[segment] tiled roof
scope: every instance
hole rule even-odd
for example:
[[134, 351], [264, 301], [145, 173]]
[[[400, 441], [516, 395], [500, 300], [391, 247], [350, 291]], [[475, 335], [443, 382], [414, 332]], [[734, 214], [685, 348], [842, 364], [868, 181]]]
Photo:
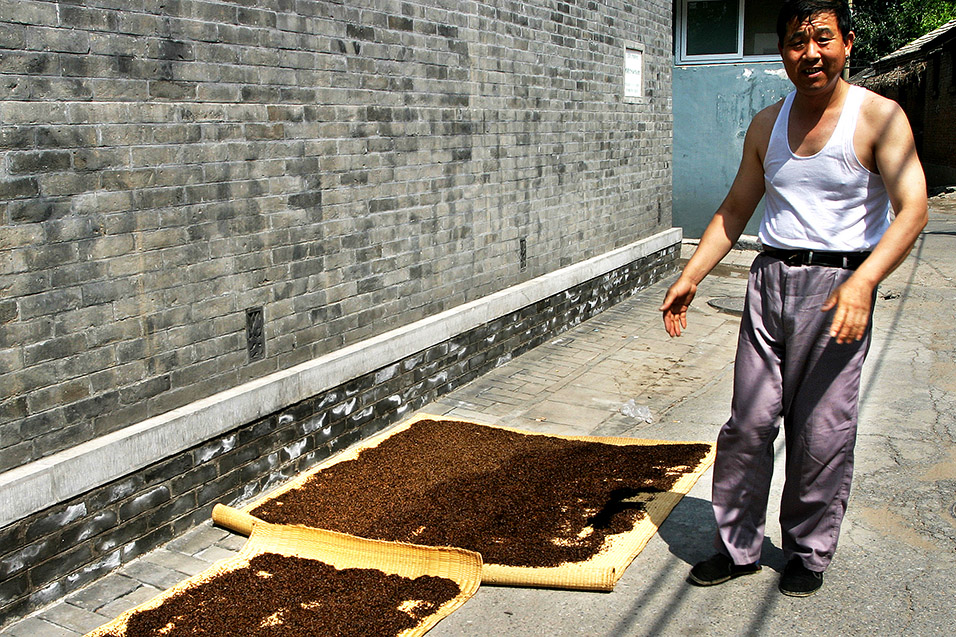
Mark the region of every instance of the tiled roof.
[[893, 65], [897, 60], [911, 56], [925, 49], [927, 46], [951, 31], [956, 35], [956, 18], [934, 30], [916, 39], [893, 52], [876, 61], [873, 65], [878, 68], [885, 68]]

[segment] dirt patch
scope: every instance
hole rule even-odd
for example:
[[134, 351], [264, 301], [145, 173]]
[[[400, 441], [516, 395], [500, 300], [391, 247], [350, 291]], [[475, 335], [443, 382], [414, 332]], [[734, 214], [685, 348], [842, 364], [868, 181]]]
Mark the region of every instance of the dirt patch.
[[928, 202], [930, 211], [943, 214], [956, 215], [956, 187], [950, 187], [933, 193]]
[[710, 445], [689, 443], [645, 445], [616, 445], [518, 433], [464, 422], [423, 420], [360, 453], [357, 458], [326, 467], [297, 489], [292, 489], [250, 511], [256, 517], [275, 524], [301, 524], [374, 539], [409, 542], [430, 546], [453, 546], [479, 552], [486, 563], [510, 566], [547, 567], [586, 561], [599, 552], [608, 536], [630, 531], [644, 515], [644, 503], [656, 493], [670, 490], [681, 476], [695, 469], [710, 450]]
[[201, 635], [209, 637], [277, 637], [289, 635], [396, 635], [415, 626], [460, 592], [458, 585], [449, 579], [427, 576], [411, 579], [372, 569], [340, 569], [316, 560], [265, 553], [253, 557], [248, 566], [220, 574], [205, 582], [188, 588], [166, 599], [156, 608], [140, 610], [129, 616], [125, 629], [107, 633], [101, 637], [173, 637]]
[[902, 542], [914, 548], [926, 551], [935, 552], [940, 550], [935, 544], [923, 536], [904, 518], [886, 508], [866, 508], [861, 509], [860, 514], [863, 520], [882, 536]]

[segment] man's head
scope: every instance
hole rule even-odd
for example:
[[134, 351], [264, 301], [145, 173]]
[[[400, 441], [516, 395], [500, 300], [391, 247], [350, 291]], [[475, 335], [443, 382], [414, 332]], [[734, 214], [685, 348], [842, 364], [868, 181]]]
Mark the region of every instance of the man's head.
[[787, 35], [788, 27], [794, 24], [801, 24], [808, 18], [816, 14], [826, 12], [834, 14], [841, 34], [844, 38], [853, 30], [851, 11], [847, 0], [787, 0], [783, 5], [778, 15], [777, 27], [778, 43], [781, 47]]
[[847, 3], [841, 0], [787, 0], [781, 9], [778, 20], [779, 49], [786, 72], [800, 94], [807, 96], [831, 94], [838, 86], [854, 41], [851, 19]]

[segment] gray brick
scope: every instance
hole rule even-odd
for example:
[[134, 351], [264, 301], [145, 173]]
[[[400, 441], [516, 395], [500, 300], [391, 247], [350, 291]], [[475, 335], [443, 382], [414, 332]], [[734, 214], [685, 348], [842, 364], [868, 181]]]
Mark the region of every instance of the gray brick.
[[[38, 457], [48, 456], [61, 449], [71, 447], [91, 438], [93, 434], [93, 429], [91, 424], [87, 422], [69, 422], [64, 415], [60, 420], [59, 425], [55, 430], [46, 435], [40, 436], [33, 440], [34, 454]], [[42, 396], [48, 392], [42, 391], [28, 397], [28, 404], [33, 413], [39, 412], [39, 406], [49, 404], [50, 400], [43, 400]], [[42, 399], [34, 402], [33, 397], [39, 393]], [[64, 393], [61, 385], [55, 395], [60, 395]], [[63, 414], [69, 406], [56, 409]], [[77, 384], [80, 389], [84, 389], [82, 384]], [[71, 397], [75, 400], [82, 400], [79, 397], [75, 398]], [[74, 382], [70, 380], [67, 384]]]
[[[81, 291], [84, 305], [98, 305], [107, 303], [132, 296], [136, 292], [137, 288], [135, 282], [127, 278], [98, 281], [83, 284]], [[100, 266], [97, 270], [103, 270]]]
[[94, 99], [104, 101], [122, 101], [141, 102], [147, 100], [149, 96], [149, 85], [147, 80], [121, 79], [105, 79], [93, 78], [89, 83]]
[[76, 53], [88, 53], [90, 49], [89, 33], [83, 30], [36, 27], [26, 29], [25, 48], [37, 50]]
[[84, 350], [86, 345], [84, 334], [74, 334], [50, 340], [24, 348], [24, 363], [29, 367], [45, 361], [66, 359]]
[[[89, 238], [99, 233], [99, 227], [94, 220], [71, 215], [64, 218], [60, 218], [52, 220], [44, 226], [47, 236], [48, 241], [55, 243], [61, 243], [77, 241]], [[99, 265], [91, 269], [96, 269]]]
[[21, 572], [34, 566], [51, 555], [53, 544], [48, 540], [44, 540], [19, 547], [4, 556], [0, 557], [0, 577], [6, 578]]
[[65, 507], [60, 507], [53, 511], [43, 515], [26, 526], [23, 537], [27, 541], [32, 541], [59, 530], [63, 527], [82, 518], [88, 514], [85, 504], [81, 502]]
[[[87, 422], [92, 419], [101, 415], [113, 413], [119, 406], [120, 402], [120, 391], [110, 391], [106, 393], [101, 393], [86, 399], [80, 400], [68, 405], [63, 408], [64, 416], [68, 422]], [[88, 427], [84, 427], [85, 432]]]
[[92, 557], [92, 552], [89, 544], [81, 544], [69, 550], [58, 552], [54, 559], [49, 560], [31, 569], [31, 581], [35, 584], [41, 583], [45, 584], [53, 581], [70, 573], [91, 561]]
[[23, 597], [29, 592], [30, 588], [29, 578], [27, 573], [22, 573], [16, 576], [5, 578], [0, 582], [0, 607]]
[[68, 170], [71, 166], [71, 153], [67, 151], [44, 150], [46, 151], [14, 152], [9, 157], [9, 172], [14, 175], [39, 173], [55, 171]]
[[12, 223], [38, 223], [66, 216], [71, 212], [71, 203], [67, 200], [63, 200], [43, 198], [32, 198], [15, 200], [7, 204], [6, 209]]
[[[0, 126], [0, 149], [9, 150], [21, 150], [33, 148], [35, 144], [35, 131], [32, 127], [24, 126]], [[1, 189], [0, 192], [6, 192]]]
[[25, 197], [36, 197], [39, 193], [37, 180], [34, 178], [21, 178], [17, 179], [7, 180], [0, 181], [0, 199], [9, 199]]
[[174, 496], [187, 492], [203, 485], [215, 479], [218, 474], [217, 468], [211, 464], [205, 464], [193, 470], [185, 472], [171, 481], [171, 491]]
[[[91, 305], [91, 296], [84, 289], [82, 284], [105, 278], [107, 273], [105, 265], [101, 262], [86, 262], [74, 263], [54, 268], [50, 272], [50, 282], [56, 288], [80, 286], [80, 291], [83, 298], [83, 305]], [[99, 314], [103, 314], [102, 308]]]
[[97, 132], [95, 126], [41, 126], [36, 128], [35, 132], [36, 146], [41, 149], [58, 149], [77, 148], [93, 146], [97, 143]]
[[115, 527], [117, 523], [117, 515], [115, 511], [109, 510], [105, 510], [94, 513], [89, 517], [74, 525], [70, 528], [63, 531], [59, 536], [59, 540], [62, 546], [70, 546], [85, 541], [109, 530]]
[[149, 95], [151, 98], [175, 100], [187, 100], [196, 98], [198, 87], [196, 83], [171, 81], [161, 81], [151, 81], [148, 86]]
[[25, 297], [20, 300], [20, 313], [22, 319], [27, 319], [60, 313], [74, 309], [80, 306], [82, 300], [80, 291], [76, 289], [65, 289]]
[[[15, 420], [0, 425], [0, 439], [4, 448], [8, 448], [24, 442], [20, 432], [20, 423]], [[16, 398], [12, 401], [6, 402], [15, 402]], [[22, 414], [22, 410], [17, 410]], [[3, 408], [6, 409], [6, 404]]]
[[25, 31], [22, 27], [18, 27], [10, 24], [0, 24], [0, 49], [23, 49], [25, 42]]
[[78, 150], [74, 155], [74, 167], [78, 170], [101, 170], [126, 165], [128, 161], [129, 152], [115, 148], [89, 148]]
[[[32, 459], [36, 457], [35, 446], [31, 440], [25, 440], [25, 441], [0, 448], [0, 466], [5, 469], [19, 466], [23, 464], [25, 459]], [[0, 571], [2, 571], [2, 565], [0, 565]]]

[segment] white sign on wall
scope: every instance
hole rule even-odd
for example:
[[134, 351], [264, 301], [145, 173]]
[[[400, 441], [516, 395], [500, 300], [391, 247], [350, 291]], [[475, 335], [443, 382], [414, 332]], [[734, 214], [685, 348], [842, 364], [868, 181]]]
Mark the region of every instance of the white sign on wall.
[[644, 55], [643, 48], [636, 45], [628, 45], [625, 51], [624, 88], [624, 98], [642, 98], [644, 95], [643, 83], [644, 69]]

